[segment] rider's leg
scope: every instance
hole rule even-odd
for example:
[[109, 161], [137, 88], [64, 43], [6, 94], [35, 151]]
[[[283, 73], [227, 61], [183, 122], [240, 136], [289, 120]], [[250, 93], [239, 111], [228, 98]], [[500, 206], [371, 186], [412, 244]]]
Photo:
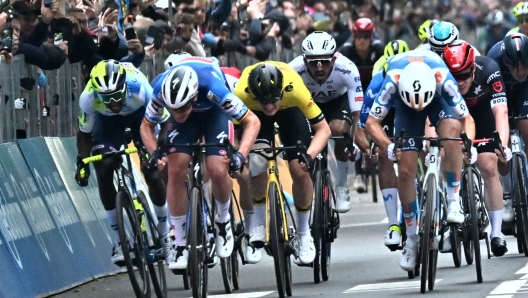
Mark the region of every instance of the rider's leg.
[[[335, 162], [336, 168], [333, 172], [335, 173], [334, 179], [336, 190], [336, 210], [339, 212], [347, 212], [351, 209], [351, 204], [349, 196], [348, 181], [348, 167], [349, 161], [345, 150], [347, 149], [347, 142], [343, 139], [336, 139], [334, 143]], [[344, 132], [349, 132], [350, 126], [346, 120], [339, 120], [335, 119], [330, 122], [330, 128], [333, 136], [342, 136]], [[329, 162], [329, 167], [335, 165], [331, 162]]]

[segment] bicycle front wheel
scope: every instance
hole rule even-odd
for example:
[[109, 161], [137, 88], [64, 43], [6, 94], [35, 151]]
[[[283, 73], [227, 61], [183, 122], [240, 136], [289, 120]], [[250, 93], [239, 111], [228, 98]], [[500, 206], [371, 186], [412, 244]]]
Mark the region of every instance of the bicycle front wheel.
[[321, 273], [323, 281], [327, 281], [329, 278], [330, 267], [331, 257], [331, 245], [334, 240], [334, 230], [333, 211], [330, 203], [335, 201], [335, 193], [332, 184], [329, 171], [327, 172], [323, 189], [323, 236], [324, 234], [321, 252]]
[[434, 175], [430, 175], [426, 182], [427, 187], [427, 191], [425, 195], [425, 207], [422, 212], [420, 224], [421, 225], [420, 230], [421, 234], [420, 249], [421, 257], [420, 255], [421, 271], [421, 282], [420, 289], [421, 293], [425, 293], [427, 283], [428, 279], [428, 273], [430, 251], [434, 226], [433, 223], [434, 218], [433, 215], [433, 203], [437, 198], [437, 184], [436, 179]]
[[[521, 248], [525, 255], [528, 256], [528, 239], [527, 235], [528, 231], [528, 215], [526, 212], [526, 175], [524, 170], [522, 157], [517, 153], [512, 159], [512, 177], [513, 181], [512, 185], [513, 189], [513, 205], [515, 213], [516, 236], [517, 236], [518, 247]], [[519, 249], [520, 253], [521, 249]]]
[[270, 241], [272, 254], [274, 261], [275, 273], [278, 292], [281, 298], [285, 297], [287, 284], [286, 278], [285, 249], [283, 219], [278, 190], [276, 183], [271, 183], [268, 192], [270, 225]]
[[207, 291], [207, 265], [206, 261], [207, 257], [207, 246], [205, 224], [203, 214], [201, 191], [196, 187], [191, 190], [190, 211], [190, 221], [187, 223], [190, 225], [189, 232], [189, 266], [191, 285], [193, 297], [197, 298], [202, 297], [206, 297]]
[[[229, 257], [220, 259], [221, 265], [221, 269], [223, 282], [225, 291], [229, 294], [235, 289], [234, 285], [234, 281], [238, 276], [238, 272], [234, 266], [234, 262], [233, 259], [236, 259], [238, 252], [235, 246], [232, 253]], [[230, 222], [234, 232], [233, 235], [236, 239], [237, 233], [236, 235], [237, 227], [235, 224], [235, 220], [233, 212], [233, 201], [230, 205], [230, 211], [229, 209], [230, 217]]]
[[147, 264], [141, 235], [139, 218], [134, 207], [129, 193], [123, 190], [117, 192], [116, 203], [116, 207], [118, 230], [120, 241], [129, 278], [136, 297], [150, 297], [150, 285]]
[[311, 229], [311, 234], [313, 238], [314, 242], [315, 250], [316, 254], [313, 263], [313, 271], [314, 283], [319, 283], [321, 279], [321, 267], [322, 257], [321, 253], [324, 245], [324, 216], [323, 207], [324, 203], [323, 184], [323, 177], [321, 171], [316, 171], [314, 179], [314, 202], [313, 215]]

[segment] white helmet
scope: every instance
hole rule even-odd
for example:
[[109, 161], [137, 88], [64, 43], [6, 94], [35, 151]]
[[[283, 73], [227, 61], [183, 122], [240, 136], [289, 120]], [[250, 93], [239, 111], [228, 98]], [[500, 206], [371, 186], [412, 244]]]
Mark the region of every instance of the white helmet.
[[494, 25], [500, 24], [502, 23], [504, 19], [504, 15], [500, 10], [496, 9], [497, 10], [494, 10], [487, 15], [486, 20], [489, 24]]
[[443, 52], [443, 48], [447, 45], [451, 43], [459, 38], [459, 31], [455, 25], [451, 22], [441, 21], [436, 24], [429, 30], [429, 34], [428, 41], [431, 47], [434, 52]]
[[181, 107], [188, 103], [189, 101], [194, 99], [198, 92], [198, 77], [196, 72], [189, 66], [179, 66], [170, 70], [164, 79], [162, 83], [161, 91], [163, 99], [167, 107], [172, 109], [176, 109]]
[[322, 31], [315, 31], [310, 34], [304, 39], [302, 43], [302, 47], [303, 55], [306, 56], [332, 55], [336, 52], [336, 44], [335, 40], [331, 35], [326, 32]]
[[175, 65], [182, 60], [189, 57], [191, 57], [193, 56], [186, 52], [174, 52], [174, 53], [168, 56], [164, 63], [165, 69], [166, 70]]
[[408, 64], [401, 73], [398, 83], [399, 94], [406, 105], [415, 110], [419, 111], [423, 109], [432, 102], [436, 91], [436, 81], [435, 76], [431, 68], [423, 62], [417, 61]]

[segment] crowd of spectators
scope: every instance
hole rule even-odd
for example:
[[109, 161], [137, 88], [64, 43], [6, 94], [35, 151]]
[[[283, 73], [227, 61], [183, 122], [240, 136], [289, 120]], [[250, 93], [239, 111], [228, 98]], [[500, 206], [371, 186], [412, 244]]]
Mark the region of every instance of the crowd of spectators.
[[[476, 46], [483, 54], [510, 29], [515, 26], [515, 20], [511, 15], [511, 9], [518, 1], [480, 1], [470, 0], [431, 1], [383, 1], [383, 6], [373, 0], [331, 1], [305, 0], [239, 0], [235, 2], [228, 0], [177, 0], [162, 4], [146, 0], [61, 0], [3, 0], [0, 4], [0, 32], [2, 36], [1, 51], [7, 58], [23, 54], [27, 63], [35, 65], [44, 70], [58, 69], [67, 59], [70, 63], [82, 62], [86, 73], [101, 59], [113, 59], [130, 62], [139, 67], [147, 56], [156, 55], [166, 56], [175, 51], [185, 51], [198, 56], [212, 55], [220, 58], [227, 53], [235, 53], [261, 60], [269, 59], [271, 53], [296, 47], [308, 33], [317, 30], [328, 31], [334, 36], [339, 47], [352, 38], [351, 29], [354, 20], [360, 17], [370, 17], [376, 26], [376, 36], [383, 44], [393, 39], [403, 39], [413, 48], [421, 42], [416, 35], [419, 26], [427, 19], [435, 18], [453, 22], [461, 31], [461, 37]], [[128, 36], [124, 31], [132, 25], [135, 30], [135, 36]], [[154, 37], [149, 35], [150, 26], [158, 28]], [[154, 44], [153, 38], [162, 45]], [[169, 13], [168, 6], [173, 8]], [[227, 62], [221, 59], [223, 65]]]

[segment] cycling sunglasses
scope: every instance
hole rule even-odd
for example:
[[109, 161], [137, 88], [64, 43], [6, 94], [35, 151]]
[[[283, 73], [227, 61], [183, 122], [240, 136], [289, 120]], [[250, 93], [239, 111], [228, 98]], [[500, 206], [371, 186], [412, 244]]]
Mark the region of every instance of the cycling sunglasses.
[[467, 80], [473, 76], [473, 74], [474, 68], [470, 68], [470, 71], [465, 73], [452, 73], [453, 76], [456, 81], [463, 81]]
[[176, 113], [180, 113], [178, 114], [184, 113], [188, 111], [192, 108], [194, 102], [193, 100], [189, 100], [186, 104], [178, 108], [173, 108], [169, 109]]
[[124, 84], [122, 89], [111, 93], [101, 94], [103, 93], [98, 93], [99, 96], [104, 104], [109, 104], [113, 101], [115, 102], [119, 102], [125, 98], [126, 94], [126, 84]]
[[525, 17], [520, 17], [516, 18], [517, 24], [522, 24], [526, 22], [527, 24], [528, 22], [528, 16], [523, 16]]
[[330, 66], [330, 65], [332, 61], [333, 57], [329, 57], [331, 58], [318, 58], [310, 59], [306, 58], [307, 61], [310, 67], [319, 67], [319, 65], [326, 67]]
[[282, 99], [283, 92], [282, 94], [282, 92], [275, 96], [271, 96], [264, 98], [260, 97], [260, 98], [255, 97], [255, 100], [259, 102], [259, 103], [263, 105], [274, 104]]

